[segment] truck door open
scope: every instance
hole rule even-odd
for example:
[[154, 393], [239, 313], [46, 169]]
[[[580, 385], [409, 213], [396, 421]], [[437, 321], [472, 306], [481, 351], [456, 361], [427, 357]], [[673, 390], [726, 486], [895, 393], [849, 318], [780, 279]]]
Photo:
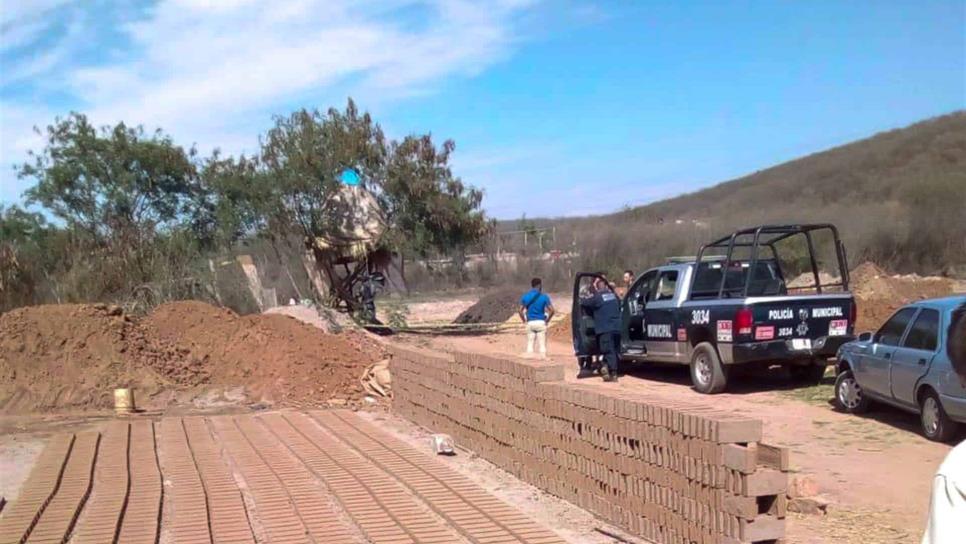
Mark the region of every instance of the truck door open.
[[576, 275], [574, 283], [572, 310], [572, 332], [574, 352], [580, 361], [600, 354], [594, 327], [593, 315], [581, 305], [581, 301], [594, 295], [593, 283], [597, 279], [607, 279], [598, 274], [581, 272]]

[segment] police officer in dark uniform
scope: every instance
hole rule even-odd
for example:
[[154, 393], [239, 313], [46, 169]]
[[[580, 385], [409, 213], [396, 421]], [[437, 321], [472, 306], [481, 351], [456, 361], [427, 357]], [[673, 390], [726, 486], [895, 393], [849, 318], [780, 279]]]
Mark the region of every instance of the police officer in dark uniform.
[[617, 382], [618, 353], [621, 327], [620, 300], [604, 277], [599, 277], [593, 282], [595, 293], [590, 297], [581, 301], [581, 305], [593, 314], [595, 332], [598, 340], [598, 346], [607, 365], [601, 366], [601, 373], [605, 382]]

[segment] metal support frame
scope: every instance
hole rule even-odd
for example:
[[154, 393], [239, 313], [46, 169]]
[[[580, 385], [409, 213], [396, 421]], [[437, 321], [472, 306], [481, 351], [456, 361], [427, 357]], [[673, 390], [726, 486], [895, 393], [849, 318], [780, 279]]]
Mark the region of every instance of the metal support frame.
[[[821, 295], [823, 287], [820, 279], [814, 244], [811, 232], [827, 229], [832, 232], [836, 254], [840, 271], [840, 282], [827, 284], [824, 288], [841, 285], [846, 292], [849, 288], [850, 278], [845, 247], [839, 236], [838, 229], [831, 223], [813, 224], [762, 225], [757, 227], [742, 229], [734, 232], [730, 235], [701, 246], [695, 259], [695, 272], [691, 277], [691, 294], [697, 277], [697, 269], [703, 261], [706, 250], [713, 248], [727, 248], [727, 254], [722, 265], [722, 276], [717, 295], [719, 299], [723, 297], [727, 278], [727, 272], [733, 259], [734, 247], [750, 247], [752, 251], [749, 267], [749, 273], [742, 290], [743, 297], [747, 297], [753, 275], [759, 259], [759, 248], [762, 244], [761, 235], [777, 235], [763, 243], [770, 247], [774, 260], [778, 262], [778, 252], [774, 244], [797, 234], [805, 234], [811, 266], [817, 292]], [[754, 235], [751, 243], [738, 242], [739, 236]]]

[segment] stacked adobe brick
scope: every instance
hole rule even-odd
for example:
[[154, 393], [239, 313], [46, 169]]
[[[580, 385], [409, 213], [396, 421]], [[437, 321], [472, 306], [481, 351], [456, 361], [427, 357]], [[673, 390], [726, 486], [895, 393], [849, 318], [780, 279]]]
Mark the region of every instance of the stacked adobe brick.
[[761, 421], [714, 409], [710, 406], [592, 385], [563, 382], [565, 365], [458, 353], [452, 356], [396, 346], [392, 360], [394, 409], [401, 415], [431, 429], [451, 434], [460, 444], [533, 485], [576, 504], [637, 535], [658, 543], [774, 543], [784, 536], [788, 461], [786, 450], [761, 444]]

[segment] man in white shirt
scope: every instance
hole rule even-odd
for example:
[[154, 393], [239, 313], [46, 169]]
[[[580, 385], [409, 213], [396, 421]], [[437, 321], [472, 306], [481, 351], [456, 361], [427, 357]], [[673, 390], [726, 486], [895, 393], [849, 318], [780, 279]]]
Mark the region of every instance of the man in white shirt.
[[[921, 544], [961, 544], [966, 542], [966, 440], [951, 450], [934, 477], [930, 511], [926, 529]], [[953, 317], [947, 337], [947, 350], [949, 358], [964, 387], [966, 387], [966, 303], [953, 312]]]

